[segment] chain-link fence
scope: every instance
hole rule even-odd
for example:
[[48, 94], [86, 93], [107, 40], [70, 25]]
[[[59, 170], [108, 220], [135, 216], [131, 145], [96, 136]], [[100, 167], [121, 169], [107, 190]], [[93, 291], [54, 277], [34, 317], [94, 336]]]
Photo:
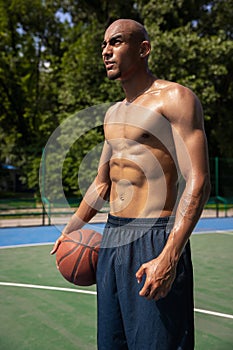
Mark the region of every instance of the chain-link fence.
[[211, 195], [207, 205], [208, 208], [211, 208], [211, 205], [216, 211], [216, 216], [219, 216], [220, 211], [224, 210], [225, 216], [229, 215], [229, 209], [233, 208], [233, 158], [222, 158], [217, 157], [213, 158], [210, 158], [210, 165], [211, 183], [212, 187], [211, 191]]

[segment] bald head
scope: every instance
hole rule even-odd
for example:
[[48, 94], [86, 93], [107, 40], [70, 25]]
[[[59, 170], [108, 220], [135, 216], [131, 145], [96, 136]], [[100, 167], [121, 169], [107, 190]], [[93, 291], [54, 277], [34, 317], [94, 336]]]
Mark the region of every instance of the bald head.
[[106, 32], [110, 30], [111, 32], [112, 30], [119, 31], [117, 30], [122, 31], [126, 33], [130, 36], [130, 38], [136, 41], [136, 42], [149, 41], [149, 37], [147, 32], [143, 25], [136, 21], [131, 19], [119, 19], [115, 21], [107, 28]]

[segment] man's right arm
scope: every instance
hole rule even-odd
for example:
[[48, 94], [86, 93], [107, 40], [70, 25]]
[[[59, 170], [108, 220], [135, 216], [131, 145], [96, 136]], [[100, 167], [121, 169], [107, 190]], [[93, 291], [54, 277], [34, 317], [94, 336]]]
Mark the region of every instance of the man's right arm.
[[66, 235], [74, 231], [79, 229], [89, 222], [103, 206], [105, 202], [109, 197], [111, 187], [111, 183], [109, 175], [109, 161], [111, 157], [111, 149], [108, 143], [105, 141], [99, 164], [97, 176], [96, 177], [92, 184], [91, 184], [77, 210], [73, 215], [60, 236], [55, 243], [53, 248], [50, 254], [54, 254], [57, 250], [59, 245]]

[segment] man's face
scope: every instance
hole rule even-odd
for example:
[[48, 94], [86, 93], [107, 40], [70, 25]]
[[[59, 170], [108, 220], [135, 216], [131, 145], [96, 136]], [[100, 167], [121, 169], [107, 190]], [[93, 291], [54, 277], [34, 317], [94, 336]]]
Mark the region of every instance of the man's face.
[[105, 34], [104, 40], [102, 46], [102, 53], [103, 59], [106, 69], [108, 78], [112, 80], [118, 79], [125, 80], [129, 78], [131, 74], [134, 74], [137, 70], [137, 66], [139, 62], [140, 54], [140, 45], [132, 39], [132, 31], [130, 28], [126, 28], [126, 25], [116, 25], [112, 24], [107, 30]]

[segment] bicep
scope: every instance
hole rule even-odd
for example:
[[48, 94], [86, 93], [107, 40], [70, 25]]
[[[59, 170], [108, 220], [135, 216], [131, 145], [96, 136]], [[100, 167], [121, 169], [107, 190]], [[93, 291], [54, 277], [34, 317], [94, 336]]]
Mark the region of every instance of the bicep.
[[184, 108], [180, 118], [180, 114], [173, 118], [172, 125], [173, 135], [175, 144], [178, 163], [183, 176], [186, 180], [190, 177], [194, 178], [205, 176], [209, 174], [208, 161], [207, 141], [204, 129], [203, 114], [200, 102], [195, 96], [188, 96], [188, 101], [184, 101]]
[[190, 176], [194, 177], [195, 176], [206, 176], [209, 172], [208, 166], [207, 145], [206, 138], [204, 130], [199, 129], [191, 131], [183, 137], [182, 133], [177, 129], [173, 128], [173, 132], [175, 143], [177, 158], [179, 167], [182, 174], [186, 180]]

